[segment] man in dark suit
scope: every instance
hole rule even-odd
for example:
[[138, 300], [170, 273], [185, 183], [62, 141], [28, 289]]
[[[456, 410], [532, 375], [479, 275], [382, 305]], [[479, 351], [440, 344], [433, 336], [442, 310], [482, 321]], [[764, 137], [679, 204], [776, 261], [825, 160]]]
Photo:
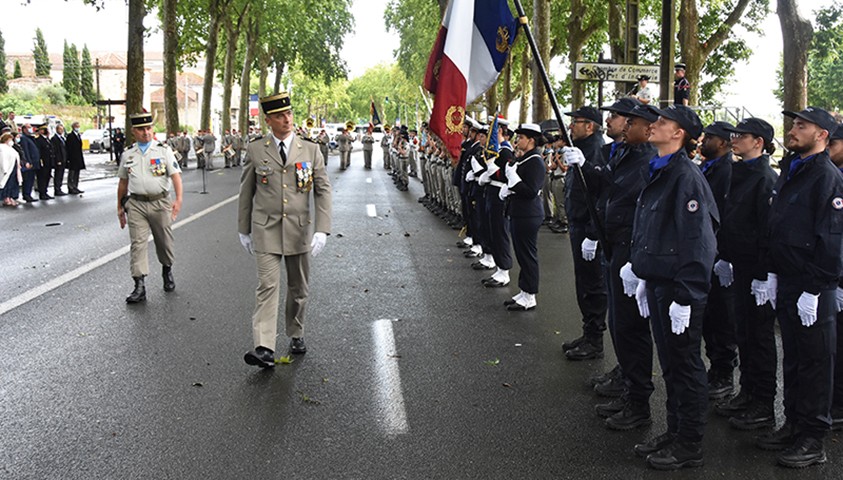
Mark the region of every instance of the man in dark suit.
[[33, 186], [35, 182], [38, 170], [40, 169], [40, 160], [39, 151], [32, 136], [32, 127], [29, 123], [22, 126], [21, 144], [20, 144], [25, 155], [25, 158], [21, 157], [21, 163], [23, 179], [23, 199], [29, 203], [39, 200], [31, 196]]
[[49, 127], [44, 125], [39, 128], [39, 133], [35, 138], [35, 144], [39, 152], [40, 164], [40, 168], [37, 175], [37, 183], [40, 200], [47, 200], [55, 198], [47, 193], [54, 162], [54, 155], [51, 143], [48, 137], [49, 133]]
[[63, 125], [59, 124], [56, 128], [56, 133], [50, 140], [54, 156], [54, 193], [55, 197], [68, 195], [61, 188], [64, 178], [66, 163], [65, 131]]
[[82, 142], [78, 122], [72, 123], [72, 131], [67, 137], [65, 142], [66, 154], [66, 168], [68, 172], [68, 190], [70, 194], [79, 194], [84, 193], [78, 187], [80, 171], [86, 168], [83, 155]]

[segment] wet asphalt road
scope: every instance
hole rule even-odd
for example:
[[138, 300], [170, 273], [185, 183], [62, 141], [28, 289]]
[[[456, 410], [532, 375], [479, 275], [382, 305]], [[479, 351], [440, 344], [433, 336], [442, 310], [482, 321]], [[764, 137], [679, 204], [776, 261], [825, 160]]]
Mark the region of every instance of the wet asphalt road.
[[[202, 173], [192, 169], [185, 172], [185, 202], [176, 231], [176, 292], [164, 294], [153, 250], [146, 305], [128, 306], [123, 301], [131, 289], [127, 255], [119, 253], [128, 243], [128, 232], [119, 230], [115, 213], [116, 178], [92, 179], [81, 183], [85, 194], [1, 211], [3, 266], [0, 286], [0, 478], [96, 479], [232, 479], [237, 478], [366, 479], [656, 478], [842, 478], [840, 435], [827, 439], [829, 463], [799, 473], [775, 467], [775, 455], [752, 447], [752, 434], [730, 430], [724, 420], [712, 414], [705, 441], [706, 467], [672, 474], [652, 472], [631, 451], [632, 444], [664, 431], [664, 390], [659, 379], [653, 401], [654, 426], [625, 433], [608, 431], [592, 410], [598, 399], [585, 384], [587, 377], [614, 366], [612, 353], [602, 360], [573, 364], [562, 357], [561, 342], [579, 335], [568, 238], [543, 229], [539, 238], [542, 281], [535, 312], [507, 313], [500, 304], [518, 289], [486, 290], [454, 244], [456, 233], [416, 202], [422, 186], [414, 179], [409, 193], [396, 191], [375, 152], [375, 170], [362, 170], [362, 153], [354, 152], [351, 170], [339, 172], [335, 155], [328, 162], [334, 190], [334, 228], [324, 252], [312, 262], [311, 291], [306, 330], [309, 353], [267, 372], [245, 365], [241, 355], [251, 347], [250, 319], [256, 283], [254, 261], [239, 245], [236, 232], [236, 201], [240, 169], [223, 169], [207, 174], [207, 194], [202, 194]], [[111, 254], [116, 258], [92, 269], [89, 264]], [[278, 338], [278, 351], [283, 354], [288, 339]], [[367, 217], [367, 205], [375, 205], [377, 217]], [[35, 298], [14, 307], [28, 291]]]

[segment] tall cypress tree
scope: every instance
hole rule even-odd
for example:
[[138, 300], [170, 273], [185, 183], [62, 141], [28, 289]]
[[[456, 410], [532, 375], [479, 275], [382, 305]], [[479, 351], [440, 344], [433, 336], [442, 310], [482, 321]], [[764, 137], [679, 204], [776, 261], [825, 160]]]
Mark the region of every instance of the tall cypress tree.
[[72, 95], [77, 95], [80, 93], [79, 68], [78, 54], [75, 45], [68, 45], [66, 39], [64, 43], [63, 62], [63, 76], [62, 85], [67, 92]]
[[13, 75], [13, 79], [23, 78], [22, 77], [22, 69], [19, 60], [15, 60], [15, 63]]
[[0, 94], [8, 93], [8, 85], [7, 80], [8, 80], [6, 68], [5, 42], [1, 31], [0, 34]]
[[36, 32], [36, 37], [33, 51], [33, 55], [35, 63], [35, 76], [50, 76], [51, 65], [46, 43], [41, 30], [37, 27]]
[[94, 90], [93, 69], [90, 53], [86, 44], [83, 47], [80, 74], [80, 93], [87, 103], [92, 104], [97, 100], [96, 95], [96, 91]]

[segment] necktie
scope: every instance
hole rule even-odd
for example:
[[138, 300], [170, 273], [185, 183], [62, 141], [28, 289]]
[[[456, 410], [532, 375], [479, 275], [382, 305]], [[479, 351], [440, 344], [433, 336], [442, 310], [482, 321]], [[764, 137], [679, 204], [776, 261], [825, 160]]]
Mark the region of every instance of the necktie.
[[279, 150], [280, 156], [284, 165], [286, 165], [287, 159], [285, 151], [285, 145], [282, 141], [279, 144]]

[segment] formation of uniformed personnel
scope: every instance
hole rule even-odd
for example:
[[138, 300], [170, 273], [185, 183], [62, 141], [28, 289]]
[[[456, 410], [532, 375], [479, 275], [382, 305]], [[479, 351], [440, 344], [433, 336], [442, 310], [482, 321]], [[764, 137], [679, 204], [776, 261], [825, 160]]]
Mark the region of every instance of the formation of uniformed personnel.
[[399, 191], [407, 191], [409, 187], [408, 167], [409, 163], [410, 147], [410, 139], [408, 130], [406, 126], [402, 125], [398, 131], [394, 131], [393, 152], [393, 157], [391, 163], [392, 167], [392, 173], [393, 181]]
[[216, 148], [216, 138], [210, 130], [206, 130], [202, 138], [202, 145], [204, 153], [205, 161], [205, 168], [209, 170], [213, 169], [213, 154]]
[[258, 283], [255, 308], [252, 318], [254, 349], [244, 355], [245, 363], [265, 368], [274, 367], [282, 262], [287, 272], [287, 293], [284, 313], [286, 326], [285, 331], [290, 338], [290, 353], [305, 354], [304, 325], [309, 287], [310, 258], [317, 255], [325, 246], [331, 223], [331, 187], [323, 158], [316, 144], [302, 139], [293, 133], [293, 115], [289, 94], [282, 93], [261, 99], [261, 104], [270, 133], [249, 143], [241, 180], [239, 199], [238, 228], [241, 243], [246, 250], [257, 257]]
[[[135, 290], [125, 299], [128, 304], [146, 301], [145, 278], [149, 273], [148, 254], [148, 236], [152, 234], [158, 260], [162, 267], [164, 290], [168, 292], [176, 289], [172, 269], [174, 261], [174, 243], [171, 225], [177, 217], [182, 205], [182, 191], [181, 170], [171, 149], [167, 146], [154, 140], [152, 115], [147, 113], [129, 115], [136, 143], [124, 152], [118, 170], [117, 213], [121, 229], [128, 224], [131, 242], [130, 255], [130, 268]], [[171, 183], [176, 195], [174, 202], [170, 198], [170, 189]]]
[[364, 161], [364, 168], [368, 170], [372, 169], [372, 157], [375, 140], [372, 134], [373, 128], [371, 124], [370, 124], [365, 133], [361, 138], [361, 141], [363, 145]]
[[384, 135], [381, 141], [381, 147], [383, 151], [383, 161], [384, 169], [389, 170], [391, 169], [390, 147], [392, 140], [392, 136], [389, 125], [384, 125]]
[[194, 137], [192, 142], [195, 155], [197, 159], [197, 169], [205, 169], [206, 165], [206, 158], [205, 151], [203, 146], [204, 136], [205, 130], [199, 129]]
[[189, 153], [191, 149], [191, 141], [186, 131], [182, 131], [177, 137], [176, 144], [176, 149], [178, 154], [179, 164], [183, 170], [187, 167], [188, 163], [188, 159]]
[[340, 156], [340, 170], [346, 170], [350, 165], [350, 160], [353, 144], [353, 139], [349, 132], [350, 128], [346, 127], [344, 128], [340, 127], [338, 130], [339, 133], [335, 139], [338, 145], [338, 149]]
[[827, 461], [823, 441], [831, 426], [831, 411], [836, 344], [837, 288], [841, 273], [841, 234], [843, 230], [843, 177], [830, 159], [828, 150], [829, 138], [837, 130], [837, 124], [829, 113], [820, 108], [809, 107], [799, 112], [785, 111], [786, 116], [793, 118], [793, 126], [786, 135], [786, 146], [792, 154], [780, 161], [781, 174], [773, 188], [768, 221], [770, 274], [767, 281], [767, 297], [775, 309], [782, 334], [785, 423], [773, 433], [758, 438], [757, 445], [763, 449], [782, 450], [777, 459], [780, 465], [799, 468]]
[[[444, 220], [453, 228], [458, 229], [462, 228], [461, 205], [459, 192], [453, 183], [454, 173], [454, 165], [446, 148], [440, 139], [431, 134], [425, 148], [426, 162], [426, 176], [424, 180], [425, 196], [420, 200], [430, 211]], [[460, 240], [459, 245], [465, 247], [471, 246]]]
[[418, 164], [418, 159], [420, 146], [419, 144], [418, 131], [415, 129], [408, 129], [408, 163], [409, 177], [417, 178], [419, 169]]
[[[506, 195], [501, 195], [501, 190], [508, 188], [507, 183], [506, 170], [509, 165], [514, 163], [514, 152], [509, 140], [512, 134], [508, 129], [508, 121], [502, 118], [496, 119], [491, 117], [492, 124], [496, 121], [499, 126], [495, 131], [490, 131], [489, 135], [496, 135], [496, 140], [490, 143], [500, 145], [496, 156], [486, 160], [485, 167], [477, 180], [478, 184], [484, 189], [484, 205], [481, 214], [483, 223], [487, 225], [488, 245], [488, 253], [491, 257], [491, 262], [487, 262], [484, 266], [493, 265], [496, 270], [491, 276], [482, 280], [482, 284], [488, 288], [498, 288], [507, 286], [510, 282], [509, 272], [512, 268], [512, 263], [510, 233], [506, 209]], [[491, 150], [487, 148], [485, 153], [489, 154]]]
[[232, 134], [231, 143], [234, 151], [233, 164], [235, 166], [242, 166], [242, 154], [244, 147], [244, 139], [241, 133], [237, 130], [232, 130]]
[[224, 168], [230, 168], [235, 165], [234, 156], [235, 158], [234, 143], [233, 136], [229, 130], [225, 130], [221, 139], [221, 152], [224, 158]]
[[[569, 168], [565, 180], [566, 191], [565, 204], [567, 212], [571, 245], [574, 263], [574, 273], [578, 307], [582, 314], [583, 336], [563, 344], [563, 351], [569, 360], [587, 360], [603, 357], [603, 333], [606, 329], [607, 291], [601, 265], [602, 247], [598, 243], [595, 227], [588, 211], [587, 203], [596, 201], [599, 196], [597, 177], [606, 164], [603, 152], [602, 114], [595, 107], [583, 107], [565, 114], [571, 117], [570, 133], [574, 146], [582, 153], [582, 157], [565, 155], [569, 164], [579, 163], [580, 168]], [[578, 171], [582, 172], [586, 182], [585, 187]], [[586, 195], [586, 186], [590, 189]]]

